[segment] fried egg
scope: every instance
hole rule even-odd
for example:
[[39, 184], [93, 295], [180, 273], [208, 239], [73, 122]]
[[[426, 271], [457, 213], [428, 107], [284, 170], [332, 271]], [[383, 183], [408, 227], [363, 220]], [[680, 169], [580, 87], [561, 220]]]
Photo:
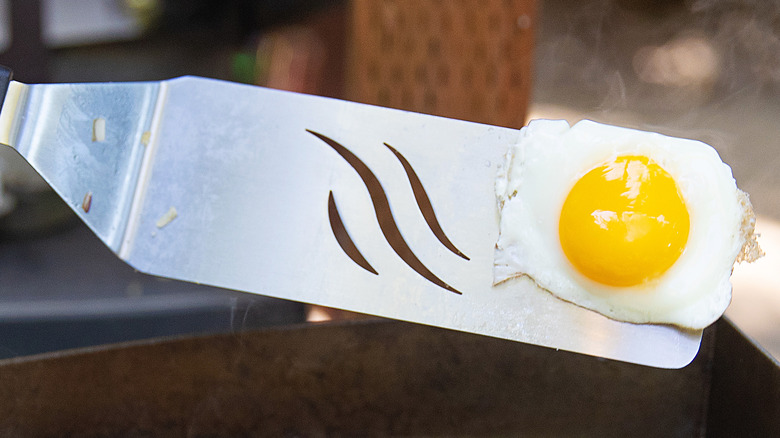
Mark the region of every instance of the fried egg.
[[730, 277], [735, 261], [756, 259], [761, 254], [753, 234], [754, 214], [747, 195], [738, 189], [729, 166], [723, 163], [713, 147], [698, 141], [585, 121], [571, 127], [566, 121], [536, 120], [521, 130], [520, 140], [509, 148], [495, 184], [500, 217], [499, 236], [495, 249], [494, 284], [529, 276], [538, 286], [567, 301], [624, 322], [670, 324], [693, 329], [705, 328], [721, 316], [731, 300]]

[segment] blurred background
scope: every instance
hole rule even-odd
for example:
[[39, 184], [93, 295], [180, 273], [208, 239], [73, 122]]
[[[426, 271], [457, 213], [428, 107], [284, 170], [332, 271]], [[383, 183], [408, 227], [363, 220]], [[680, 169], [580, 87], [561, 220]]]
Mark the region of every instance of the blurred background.
[[[780, 144], [780, 1], [730, 0], [451, 0], [232, 0], [0, 0], [0, 63], [12, 67], [16, 80], [26, 83], [161, 80], [183, 75], [198, 75], [327, 96], [517, 128], [532, 118], [590, 119], [701, 140], [713, 145], [732, 168], [740, 188], [751, 194], [766, 257], [750, 265], [734, 268], [734, 300], [726, 315], [776, 357], [780, 356], [780, 282], [774, 272], [780, 267]], [[0, 358], [113, 342], [163, 336], [221, 332], [331, 318], [355, 317], [274, 299], [147, 277], [122, 264], [81, 224], [36, 175], [10, 149], [0, 148]]]

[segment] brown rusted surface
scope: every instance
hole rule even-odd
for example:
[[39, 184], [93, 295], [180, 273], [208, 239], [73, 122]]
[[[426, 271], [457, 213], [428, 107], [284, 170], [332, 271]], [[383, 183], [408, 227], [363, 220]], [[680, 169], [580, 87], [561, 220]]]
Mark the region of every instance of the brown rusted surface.
[[138, 436], [171, 434], [177, 436], [357, 436], [407, 435], [441, 436], [463, 435], [516, 436], [696, 436], [702, 428], [711, 356], [711, 332], [705, 333], [705, 349], [691, 365], [681, 370], [658, 370], [463, 333], [397, 322], [375, 321], [336, 325], [321, 325], [199, 338], [173, 340], [0, 363], [0, 436]]
[[533, 0], [435, 1], [396, 0], [354, 0], [352, 6], [349, 45], [347, 94], [350, 99], [383, 106], [517, 128], [523, 126], [530, 91], [536, 8]]

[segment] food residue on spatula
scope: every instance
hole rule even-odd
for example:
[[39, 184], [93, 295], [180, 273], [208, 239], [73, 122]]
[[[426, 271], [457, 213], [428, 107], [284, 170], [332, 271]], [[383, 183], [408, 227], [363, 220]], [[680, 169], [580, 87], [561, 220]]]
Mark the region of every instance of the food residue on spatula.
[[175, 219], [179, 215], [175, 207], [171, 206], [167, 212], [156, 221], [156, 227], [161, 229], [166, 226]]
[[84, 212], [87, 213], [90, 211], [92, 202], [92, 192], [88, 191], [85, 195], [82, 201], [81, 207]]
[[106, 120], [102, 117], [98, 117], [93, 120], [92, 129], [92, 142], [104, 142], [106, 138]]
[[495, 187], [500, 211], [500, 234], [495, 249], [494, 284], [526, 276], [555, 296], [617, 320], [638, 323], [661, 323], [696, 329], [707, 327], [723, 314], [731, 299], [730, 275], [735, 261], [752, 261], [763, 255], [753, 234], [755, 217], [747, 194], [738, 189], [730, 169], [711, 146], [698, 141], [584, 121], [570, 127], [566, 121], [537, 120], [522, 129], [520, 141], [510, 147]]

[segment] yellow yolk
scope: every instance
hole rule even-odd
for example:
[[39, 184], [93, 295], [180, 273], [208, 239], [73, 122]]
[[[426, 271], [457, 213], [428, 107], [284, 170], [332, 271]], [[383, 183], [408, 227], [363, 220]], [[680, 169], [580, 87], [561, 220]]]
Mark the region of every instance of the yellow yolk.
[[562, 208], [559, 225], [559, 236], [563, 251], [574, 266], [585, 276], [595, 281], [612, 286], [633, 286], [657, 278], [675, 263], [685, 248], [690, 226], [689, 215], [673, 177], [655, 162], [644, 156], [621, 156], [588, 172], [573, 187]]

